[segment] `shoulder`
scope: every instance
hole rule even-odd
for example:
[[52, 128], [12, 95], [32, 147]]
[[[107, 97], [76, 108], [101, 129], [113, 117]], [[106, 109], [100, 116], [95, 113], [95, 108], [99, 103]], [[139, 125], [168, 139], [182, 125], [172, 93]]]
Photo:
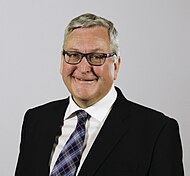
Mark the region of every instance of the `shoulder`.
[[144, 126], [152, 128], [157, 127], [163, 128], [169, 124], [176, 126], [178, 126], [178, 124], [176, 120], [174, 118], [170, 117], [169, 117], [162, 112], [159, 111], [142, 105], [129, 101], [128, 102], [129, 106], [130, 104], [130, 114], [133, 119], [136, 123], [143, 124]]
[[[173, 139], [173, 141], [179, 140], [179, 125], [177, 121], [173, 118], [168, 116], [161, 112], [156, 110], [139, 104], [131, 101], [127, 100], [119, 90], [117, 99], [114, 106], [113, 107], [114, 111], [114, 115], [119, 114], [119, 116], [132, 134], [138, 135], [137, 138], [144, 138], [151, 139], [156, 141], [158, 139], [165, 141]], [[177, 143], [180, 144], [180, 142]]]
[[67, 98], [65, 99], [57, 100], [46, 103], [29, 109], [26, 112], [24, 118], [24, 123], [35, 123], [41, 121], [41, 122], [54, 120], [62, 118], [65, 112], [69, 102], [69, 98]]
[[116, 88], [118, 95], [118, 97], [115, 104], [120, 110], [122, 112], [125, 114], [127, 113], [129, 118], [136, 123], [145, 124], [150, 125], [148, 126], [154, 125], [152, 126], [157, 126], [161, 125], [162, 126], [168, 123], [177, 124], [177, 121], [174, 119], [165, 115], [164, 113], [154, 109], [148, 107], [134, 102], [126, 99], [124, 95], [122, 93], [118, 88]]
[[29, 111], [35, 112], [46, 111], [56, 110], [65, 107], [63, 106], [67, 106], [69, 102], [69, 98], [65, 98], [67, 99], [63, 99], [51, 101], [37, 106], [29, 109]]

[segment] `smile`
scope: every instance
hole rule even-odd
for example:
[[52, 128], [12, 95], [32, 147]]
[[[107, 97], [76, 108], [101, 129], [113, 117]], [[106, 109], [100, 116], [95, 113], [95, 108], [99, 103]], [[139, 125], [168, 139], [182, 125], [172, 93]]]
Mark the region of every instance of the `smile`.
[[85, 79], [81, 78], [73, 77], [75, 80], [76, 81], [82, 83], [91, 83], [95, 81], [97, 81], [97, 79]]

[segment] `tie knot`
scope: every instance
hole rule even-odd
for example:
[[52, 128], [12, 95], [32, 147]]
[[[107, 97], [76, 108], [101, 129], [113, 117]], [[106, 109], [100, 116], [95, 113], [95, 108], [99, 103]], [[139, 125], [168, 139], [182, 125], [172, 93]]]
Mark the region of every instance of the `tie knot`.
[[76, 112], [78, 120], [79, 121], [83, 122], [84, 124], [90, 116], [89, 115], [86, 111], [82, 110], [80, 110], [76, 111]]

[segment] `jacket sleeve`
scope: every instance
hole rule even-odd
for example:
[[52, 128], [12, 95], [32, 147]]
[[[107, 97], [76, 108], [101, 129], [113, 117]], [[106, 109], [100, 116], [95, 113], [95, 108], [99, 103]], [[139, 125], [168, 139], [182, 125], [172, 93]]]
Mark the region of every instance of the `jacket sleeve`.
[[150, 176], [184, 176], [183, 166], [182, 161], [182, 149], [179, 131], [179, 127], [177, 122], [173, 119], [169, 119], [162, 129], [156, 141], [154, 148], [149, 175]]
[[27, 151], [27, 145], [30, 145], [30, 136], [28, 132], [28, 126], [29, 122], [28, 122], [30, 118], [28, 117], [31, 115], [29, 115], [30, 110], [28, 110], [25, 115], [22, 127], [21, 136], [20, 148], [17, 164], [15, 174], [15, 176], [23, 176], [25, 175], [25, 171], [27, 168], [27, 164], [29, 164], [28, 160], [29, 160], [30, 157], [28, 156], [29, 154]]

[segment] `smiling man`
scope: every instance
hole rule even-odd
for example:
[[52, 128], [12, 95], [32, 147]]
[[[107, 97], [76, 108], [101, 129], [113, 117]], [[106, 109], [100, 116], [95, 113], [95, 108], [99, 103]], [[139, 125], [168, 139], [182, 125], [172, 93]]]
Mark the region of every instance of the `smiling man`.
[[[120, 58], [118, 57], [115, 63], [113, 57], [117, 57], [113, 50], [110, 46], [110, 41], [108, 32], [107, 28], [100, 26], [97, 26], [89, 28], [80, 28], [76, 29], [69, 34], [66, 39], [64, 45], [64, 49], [62, 58], [61, 69], [62, 76], [65, 84], [73, 97], [73, 99], [77, 105], [83, 108], [86, 108], [94, 104], [107, 95], [113, 85], [113, 81], [117, 78], [118, 69], [119, 69]], [[76, 59], [78, 56], [79, 58], [78, 62], [69, 64], [70, 58]], [[110, 54], [110, 57], [105, 56], [104, 52]], [[82, 53], [89, 53], [89, 55], [84, 55], [83, 57]], [[93, 60], [96, 63], [93, 66]], [[89, 58], [83, 59], [86, 57], [85, 56]], [[64, 61], [66, 57], [66, 62]], [[104, 63], [102, 61], [105, 59]]]
[[70, 93], [69, 97], [65, 99], [51, 102], [35, 108], [28, 110], [25, 116], [23, 124], [19, 157], [15, 174], [17, 176], [91, 176], [183, 176], [182, 150], [178, 124], [174, 119], [170, 118], [159, 112], [137, 104], [127, 100], [122, 93], [120, 89], [114, 86], [114, 81], [117, 77], [120, 64], [120, 59], [118, 43], [118, 34], [112, 22], [92, 14], [84, 14], [75, 18], [70, 22], [65, 31], [63, 49], [61, 57], [61, 74], [64, 82]]

